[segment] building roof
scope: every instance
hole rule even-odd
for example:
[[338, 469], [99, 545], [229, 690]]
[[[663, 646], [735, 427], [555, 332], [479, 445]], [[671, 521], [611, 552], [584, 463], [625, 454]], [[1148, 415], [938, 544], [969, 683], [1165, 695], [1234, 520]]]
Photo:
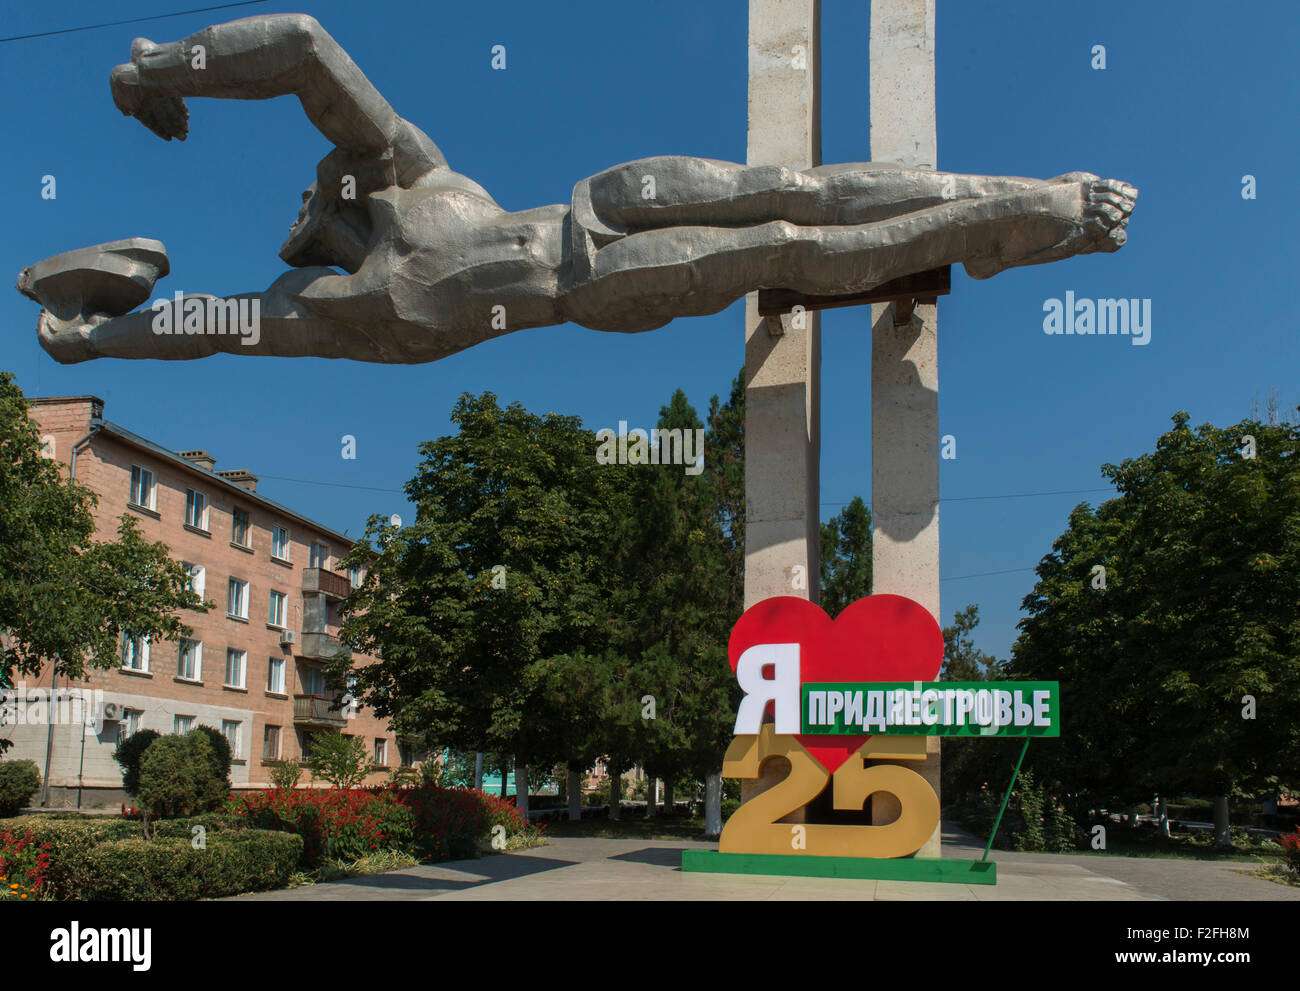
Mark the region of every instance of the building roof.
[[191, 474], [203, 478], [205, 482], [219, 489], [224, 489], [237, 499], [256, 504], [315, 529], [349, 547], [353, 544], [354, 540], [326, 526], [222, 476], [213, 470], [202, 467], [187, 459], [114, 423], [104, 420], [102, 424], [102, 432], [138, 449], [145, 451]]

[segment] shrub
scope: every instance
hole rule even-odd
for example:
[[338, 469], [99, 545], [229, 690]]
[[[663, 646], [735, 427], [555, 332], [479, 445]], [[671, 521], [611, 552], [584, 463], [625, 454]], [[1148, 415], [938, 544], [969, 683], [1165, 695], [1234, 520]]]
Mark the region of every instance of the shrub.
[[98, 844], [138, 835], [139, 825], [127, 820], [112, 818], [57, 818], [53, 815], [30, 815], [14, 820], [8, 824], [15, 831], [30, 832], [33, 842], [48, 849], [49, 858], [41, 891], [42, 897], [60, 900], [75, 899], [84, 890], [87, 880], [87, 860], [90, 850]]
[[199, 725], [193, 732], [202, 733], [208, 740], [213, 750], [213, 771], [218, 780], [226, 782], [227, 792], [229, 789], [229, 779], [232, 763], [232, 751], [228, 740], [218, 729], [205, 725]]
[[0, 900], [33, 900], [38, 897], [44, 885], [44, 875], [49, 863], [49, 844], [37, 843], [30, 830], [25, 830], [21, 835], [8, 831], [0, 832]]
[[8, 818], [15, 815], [30, 802], [41, 787], [41, 777], [37, 765], [32, 760], [0, 761], [0, 818]]
[[188, 901], [284, 887], [301, 857], [303, 839], [293, 834], [253, 830], [240, 830], [208, 835], [204, 849], [195, 849], [188, 838], [159, 838], [148, 842], [135, 838], [100, 843], [89, 850], [81, 876], [84, 886], [73, 897], [85, 900], [150, 901]]
[[123, 771], [123, 788], [130, 795], [134, 796], [138, 793], [139, 781], [139, 766], [144, 753], [154, 740], [160, 739], [161, 734], [153, 730], [145, 729], [136, 732], [120, 742], [114, 753], [114, 758]]
[[277, 790], [293, 790], [297, 785], [302, 775], [302, 764], [296, 760], [286, 759], [268, 764], [270, 781]]
[[314, 776], [326, 780], [336, 789], [348, 789], [357, 787], [375, 768], [367, 755], [366, 740], [357, 736], [346, 736], [340, 733], [330, 732], [313, 735], [311, 743], [311, 754], [308, 760], [308, 766]]
[[155, 818], [172, 818], [182, 815], [215, 810], [223, 804], [229, 793], [229, 780], [217, 776], [218, 761], [206, 734], [198, 729], [182, 736], [161, 737], [150, 744], [140, 762], [138, 792], [140, 807], [149, 816]]
[[1300, 826], [1296, 826], [1296, 832], [1277, 837], [1277, 842], [1282, 845], [1284, 852], [1284, 859], [1287, 867], [1293, 874], [1300, 875]]
[[410, 850], [415, 836], [415, 818], [390, 792], [354, 789], [345, 790], [326, 790], [275, 791], [239, 796], [231, 800], [230, 811], [252, 827], [296, 833], [303, 839], [302, 866], [313, 867], [326, 860], [352, 861], [368, 854], [384, 850]]

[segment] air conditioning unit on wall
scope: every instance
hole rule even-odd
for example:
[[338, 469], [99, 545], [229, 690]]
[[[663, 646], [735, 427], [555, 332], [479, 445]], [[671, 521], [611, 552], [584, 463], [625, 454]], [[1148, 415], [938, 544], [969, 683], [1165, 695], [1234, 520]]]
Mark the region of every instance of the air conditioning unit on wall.
[[280, 635], [280, 646], [290, 646], [296, 644], [296, 632], [291, 630], [283, 630]]
[[121, 720], [123, 707], [119, 704], [115, 703], [105, 703], [102, 712], [102, 718], [104, 722], [117, 722]]

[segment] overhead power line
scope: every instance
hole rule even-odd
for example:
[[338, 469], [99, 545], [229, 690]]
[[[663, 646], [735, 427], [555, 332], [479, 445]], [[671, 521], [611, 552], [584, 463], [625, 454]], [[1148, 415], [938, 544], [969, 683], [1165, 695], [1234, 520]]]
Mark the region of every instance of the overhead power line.
[[0, 43], [66, 34], [113, 26], [117, 26], [210, 11], [233, 8], [263, 3], [267, 0], [241, 0], [241, 2], [230, 3], [170, 13], [154, 15], [62, 29], [4, 38], [0, 38]]

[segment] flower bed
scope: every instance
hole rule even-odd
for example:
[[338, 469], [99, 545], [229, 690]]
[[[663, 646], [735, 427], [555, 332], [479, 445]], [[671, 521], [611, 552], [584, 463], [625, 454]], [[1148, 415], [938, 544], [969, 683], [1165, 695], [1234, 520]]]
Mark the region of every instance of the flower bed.
[[350, 861], [382, 850], [399, 851], [429, 861], [475, 857], [491, 844], [494, 827], [500, 825], [506, 849], [537, 843], [542, 834], [540, 827], [527, 822], [509, 802], [469, 789], [451, 789], [427, 784], [417, 788], [386, 787], [359, 789], [272, 791], [232, 798], [227, 813], [255, 827], [296, 833], [304, 839], [303, 867], [314, 867], [325, 861]]
[[0, 900], [33, 900], [39, 897], [50, 861], [50, 844], [38, 842], [30, 830], [26, 830], [20, 835], [12, 831], [0, 831]]

